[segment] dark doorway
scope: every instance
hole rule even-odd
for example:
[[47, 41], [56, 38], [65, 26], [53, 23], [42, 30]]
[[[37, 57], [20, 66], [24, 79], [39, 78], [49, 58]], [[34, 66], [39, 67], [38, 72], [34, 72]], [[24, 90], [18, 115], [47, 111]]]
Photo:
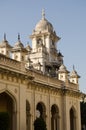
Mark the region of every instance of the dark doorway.
[[[16, 118], [15, 114], [16, 116], [16, 111], [14, 106], [14, 102], [12, 98], [10, 97], [12, 96], [8, 96], [10, 95], [5, 92], [4, 92], [0, 94], [0, 113], [5, 113], [9, 114], [8, 115], [9, 120], [8, 118], [9, 122], [9, 130], [14, 130], [16, 127], [16, 119], [15, 116]], [[7, 114], [5, 114], [5, 115], [6, 115]]]

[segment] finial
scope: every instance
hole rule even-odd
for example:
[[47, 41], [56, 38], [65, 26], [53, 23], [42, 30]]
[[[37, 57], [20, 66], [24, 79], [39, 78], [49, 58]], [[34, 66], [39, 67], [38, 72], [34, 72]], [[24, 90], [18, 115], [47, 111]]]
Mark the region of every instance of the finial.
[[20, 41], [20, 34], [18, 32], [18, 41]]
[[6, 33], [4, 33], [4, 41], [6, 41]]
[[42, 19], [45, 19], [45, 11], [46, 10], [42, 9]]
[[75, 70], [75, 66], [73, 64], [73, 70]]

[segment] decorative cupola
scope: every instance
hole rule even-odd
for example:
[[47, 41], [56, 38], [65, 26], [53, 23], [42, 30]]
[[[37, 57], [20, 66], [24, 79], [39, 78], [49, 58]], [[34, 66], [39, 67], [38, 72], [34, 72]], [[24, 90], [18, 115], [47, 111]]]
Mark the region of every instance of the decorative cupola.
[[32, 50], [30, 56], [30, 57], [33, 62], [33, 64], [37, 64], [38, 60], [42, 66], [41, 69], [41, 70], [45, 75], [47, 71], [48, 73], [50, 69], [51, 72], [52, 70], [56, 70], [56, 67], [57, 69], [59, 65], [57, 64], [59, 64], [58, 61], [57, 46], [57, 42], [61, 39], [57, 36], [52, 24], [45, 18], [45, 12], [46, 11], [42, 10], [42, 17], [36, 25], [33, 31], [31, 36], [30, 37], [31, 41], [32, 39]]
[[75, 84], [78, 84], [78, 80], [80, 77], [77, 73], [74, 66], [73, 65], [73, 70], [70, 74], [70, 80], [69, 78], [70, 82], [71, 82]]
[[60, 39], [56, 34], [51, 23], [45, 18], [45, 13], [43, 9], [42, 11], [42, 16], [41, 20], [37, 23], [33, 32], [31, 36], [30, 37], [32, 40], [32, 47], [33, 51], [32, 49], [33, 52], [37, 52], [37, 49], [39, 44], [43, 44], [47, 49], [47, 50], [49, 54], [51, 50], [50, 49], [53, 44], [56, 50], [56, 44], [55, 43]]
[[12, 54], [12, 58], [18, 61], [25, 61], [25, 56], [27, 52], [27, 51], [24, 47], [24, 46], [21, 41], [20, 38], [20, 34], [18, 34], [18, 40], [15, 44], [12, 50], [11, 49]]
[[10, 57], [10, 52], [12, 48], [12, 47], [9, 43], [6, 38], [6, 34], [4, 34], [4, 39], [0, 44], [0, 53], [7, 56], [8, 57]]
[[63, 82], [68, 81], [68, 74], [69, 72], [64, 65], [63, 63], [59, 68], [58, 73], [58, 79], [63, 81], [65, 81]]

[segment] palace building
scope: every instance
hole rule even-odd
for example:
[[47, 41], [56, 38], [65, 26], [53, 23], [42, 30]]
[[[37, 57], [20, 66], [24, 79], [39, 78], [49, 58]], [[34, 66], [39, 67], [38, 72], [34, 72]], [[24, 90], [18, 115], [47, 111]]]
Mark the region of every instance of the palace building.
[[79, 90], [79, 85], [78, 80], [80, 77], [77, 73], [74, 67], [72, 72], [69, 72], [64, 64], [63, 60], [63, 56], [61, 52], [59, 51], [58, 50], [57, 44], [60, 39], [60, 38], [56, 33], [52, 24], [45, 18], [45, 14], [43, 9], [42, 13], [42, 17], [41, 20], [37, 23], [30, 37], [30, 38], [32, 42], [32, 48], [29, 44], [25, 47], [21, 41], [20, 36], [20, 34], [18, 34], [18, 41], [13, 45], [15, 46], [10, 45], [8, 41], [7, 42], [6, 34], [4, 34], [4, 38], [2, 42], [0, 42], [0, 113], [4, 112], [9, 114], [10, 123], [9, 130], [34, 130], [34, 122], [37, 116], [37, 111], [39, 111], [41, 117], [45, 120], [47, 128], [47, 130], [81, 130], [80, 107], [80, 102], [81, 94]]

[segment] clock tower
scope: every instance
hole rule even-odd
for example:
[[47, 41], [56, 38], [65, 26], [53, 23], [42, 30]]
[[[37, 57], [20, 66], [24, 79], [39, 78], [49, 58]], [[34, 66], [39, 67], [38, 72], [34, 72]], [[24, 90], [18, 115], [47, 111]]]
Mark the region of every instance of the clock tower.
[[[42, 12], [42, 16], [41, 20], [37, 23], [34, 30], [33, 31], [32, 35], [30, 37], [32, 41], [32, 54], [31, 52], [30, 57], [33, 62], [33, 66], [36, 68], [37, 68], [37, 64], [40, 63], [41, 65], [41, 70], [44, 74], [45, 73], [52, 75], [55, 75], [56, 73], [56, 69], [58, 69], [62, 62], [59, 62], [59, 54], [57, 48], [56, 50], [57, 46], [57, 42], [61, 39], [56, 35], [56, 33], [51, 23], [45, 18], [45, 13], [43, 9]], [[61, 61], [63, 60], [62, 58]]]

